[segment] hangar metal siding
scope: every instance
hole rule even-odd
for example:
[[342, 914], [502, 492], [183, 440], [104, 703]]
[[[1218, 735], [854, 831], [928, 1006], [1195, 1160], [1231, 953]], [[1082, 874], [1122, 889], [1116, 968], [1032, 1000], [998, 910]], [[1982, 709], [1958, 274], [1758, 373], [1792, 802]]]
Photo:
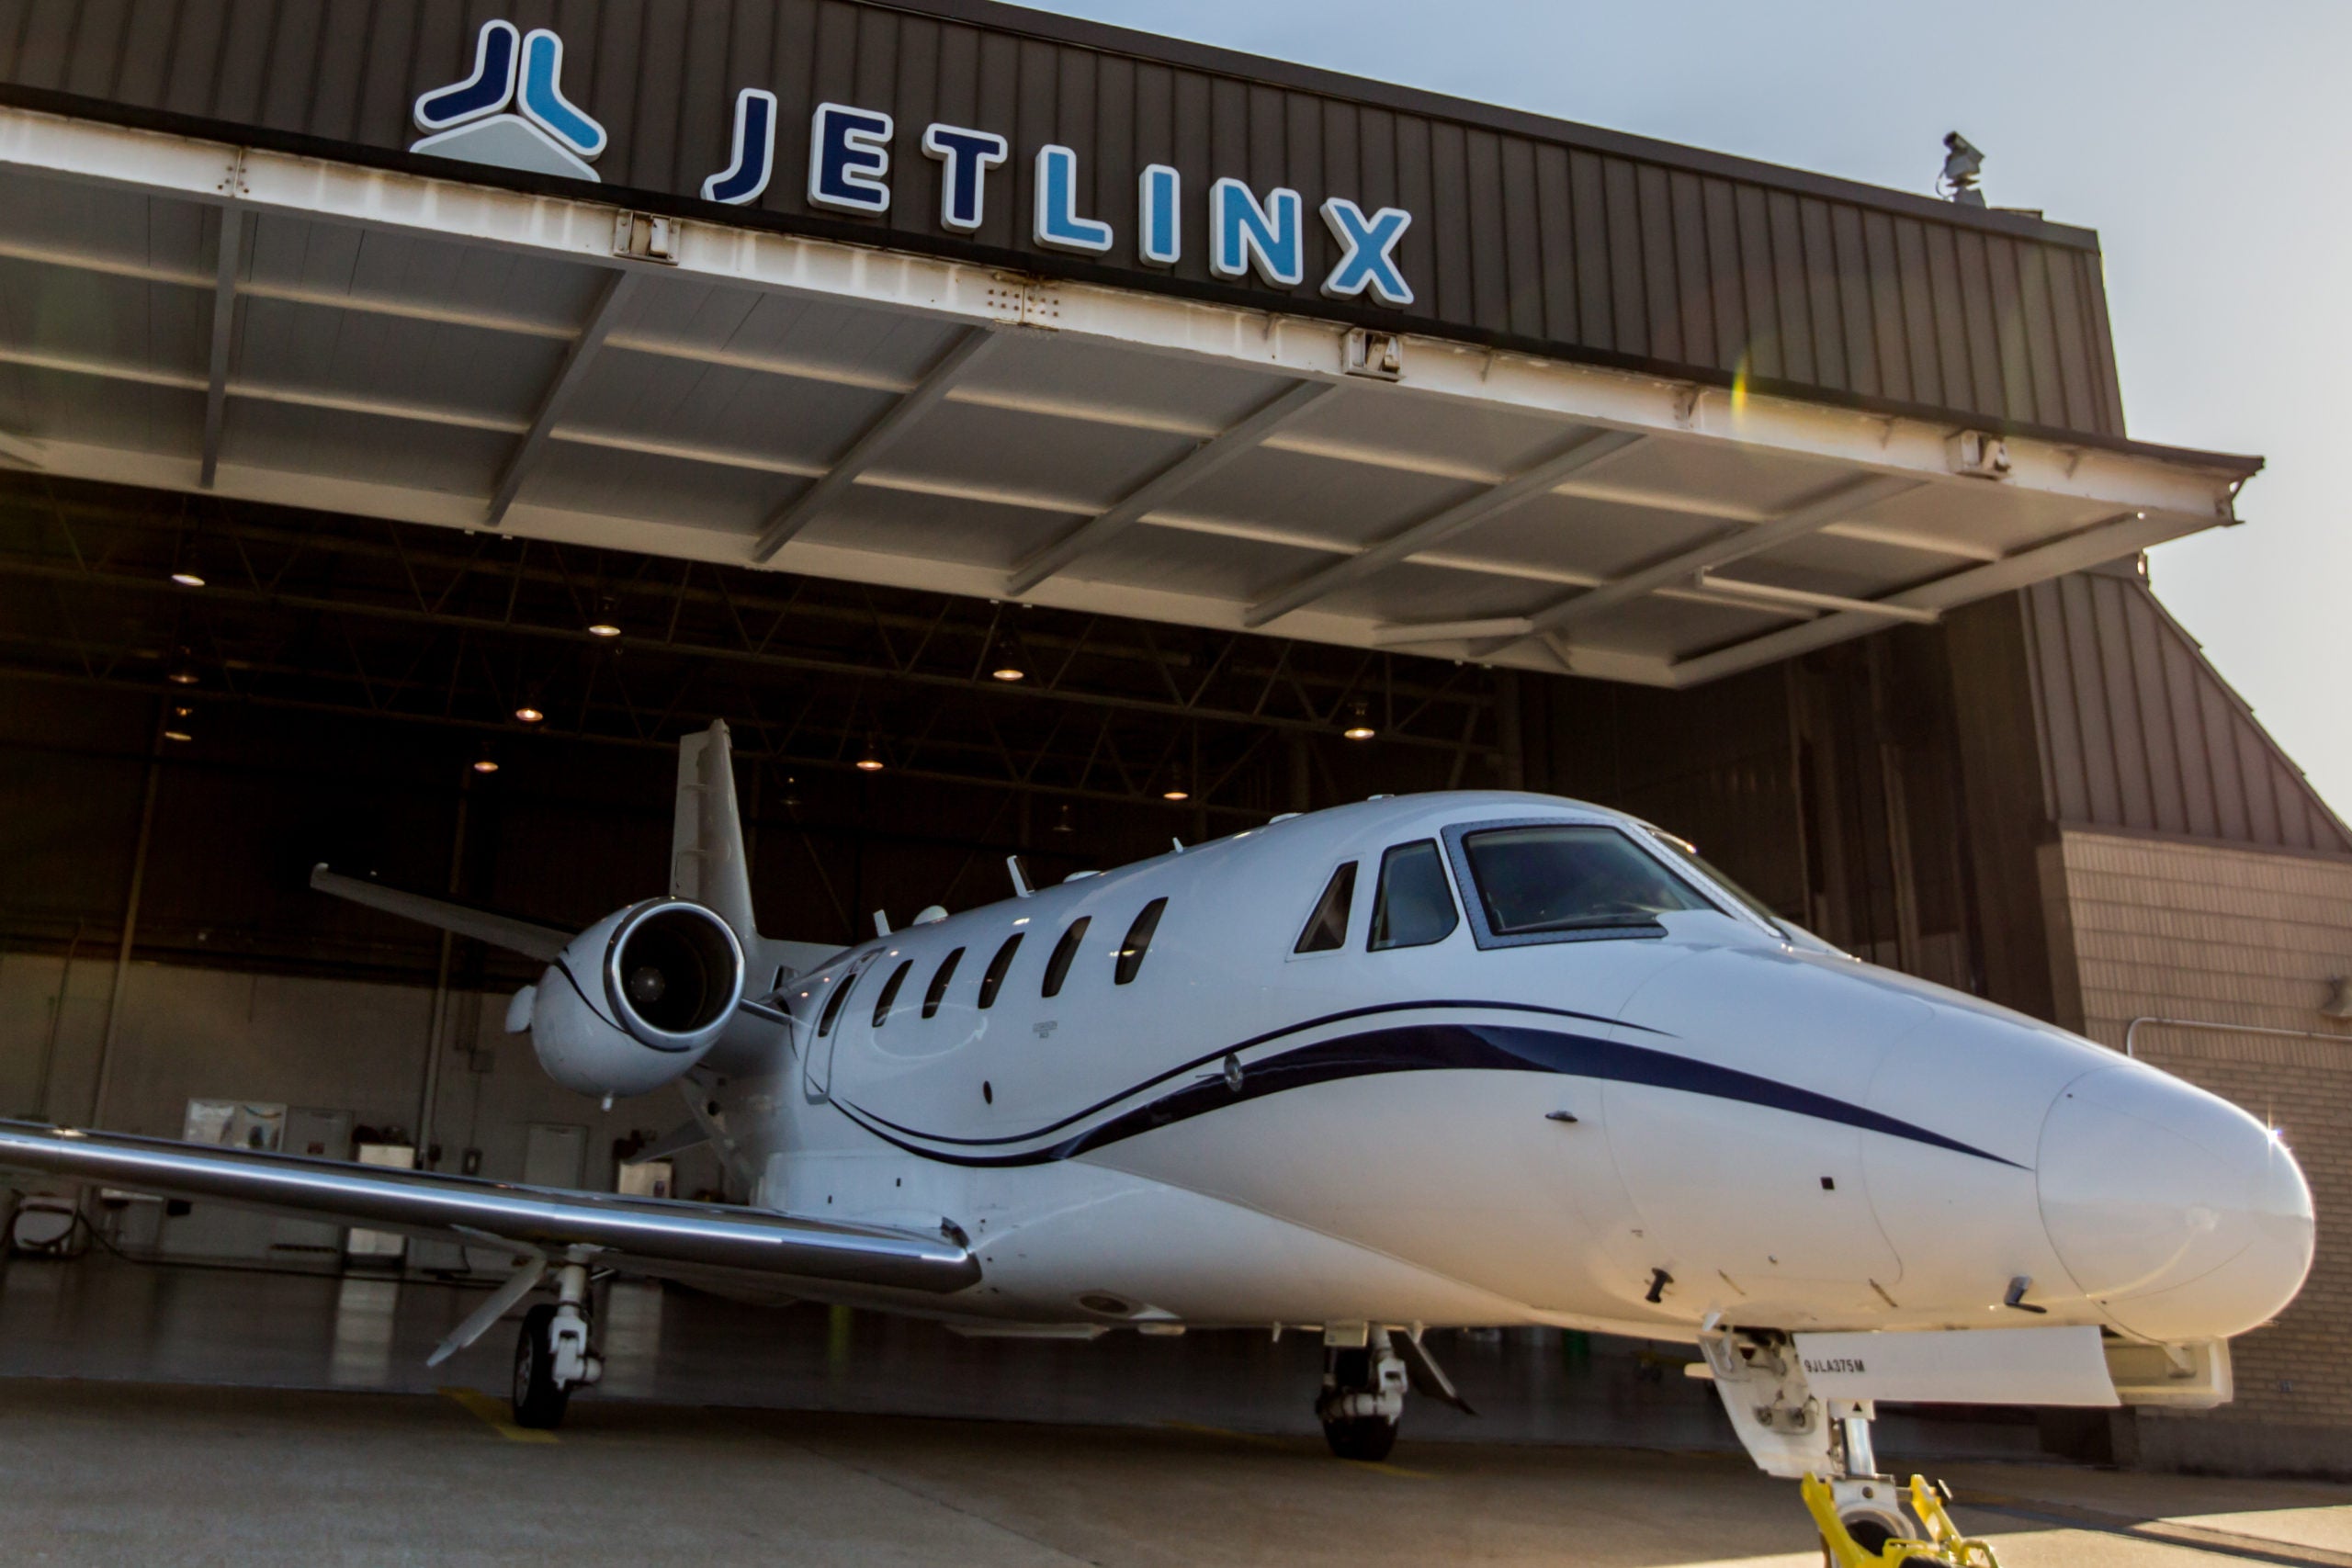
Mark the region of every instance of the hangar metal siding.
[[2296, 851], [2352, 855], [2352, 834], [2141, 580], [2120, 570], [2066, 576], [2021, 593], [2035, 722], [2040, 729], [2046, 818], [2060, 827], [2122, 829]]
[[[72, 96], [80, 112], [162, 115], [405, 161], [414, 96], [464, 74], [484, 19], [556, 28], [568, 42], [566, 91], [613, 133], [600, 171], [612, 188], [695, 208], [702, 178], [727, 164], [736, 89], [766, 85], [779, 96], [778, 169], [760, 208], [779, 227], [890, 243], [1035, 271], [1287, 308], [1701, 379], [2002, 425], [2121, 438], [2124, 429], [2096, 240], [2085, 231], [1939, 202], [973, 0], [0, 0], [0, 96]], [[1204, 247], [1208, 185], [1226, 173], [1300, 190], [1307, 207], [1308, 279], [1292, 291], [1214, 278]], [[891, 213], [876, 220], [809, 210], [801, 178], [812, 107], [829, 99], [888, 109], [895, 117]], [[1402, 313], [1324, 299], [1317, 289], [1338, 251], [1313, 211], [1327, 194], [1413, 212], [1399, 254], [1419, 298]], [[1094, 213], [1114, 219], [1118, 249], [1102, 261], [1039, 250], [1025, 233], [1035, 147], [1053, 140], [1080, 150]], [[919, 151], [922, 127], [934, 118], [1006, 131], [1015, 152], [991, 181], [985, 228], [967, 240], [936, 225], [939, 166]], [[1173, 270], [1146, 268], [1135, 258], [1135, 180], [1156, 160], [1183, 172], [1186, 254]]]

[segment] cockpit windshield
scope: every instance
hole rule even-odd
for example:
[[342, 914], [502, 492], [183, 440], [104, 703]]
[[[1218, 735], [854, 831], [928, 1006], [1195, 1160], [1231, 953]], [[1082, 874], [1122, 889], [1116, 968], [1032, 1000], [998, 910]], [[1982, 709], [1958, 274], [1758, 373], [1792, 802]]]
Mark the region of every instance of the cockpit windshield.
[[1655, 926], [1660, 914], [1713, 907], [1701, 895], [1614, 827], [1555, 822], [1468, 832], [1461, 840], [1490, 931], [1498, 938], [1627, 926]]

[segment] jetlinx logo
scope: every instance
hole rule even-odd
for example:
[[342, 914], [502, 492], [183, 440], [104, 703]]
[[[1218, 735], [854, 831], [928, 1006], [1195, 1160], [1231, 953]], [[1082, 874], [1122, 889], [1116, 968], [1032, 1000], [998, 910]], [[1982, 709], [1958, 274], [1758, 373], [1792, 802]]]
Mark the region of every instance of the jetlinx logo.
[[[561, 95], [562, 42], [548, 28], [523, 34], [510, 22], [493, 19], [480, 30], [473, 73], [467, 80], [424, 94], [414, 104], [414, 123], [426, 133], [410, 150], [498, 166], [591, 181], [599, 178], [590, 165], [608, 144], [605, 129]], [[1285, 186], [1261, 195], [1240, 179], [1225, 177], [1211, 184], [1208, 205], [1208, 269], [1220, 278], [1239, 279], [1253, 274], [1275, 287], [1295, 288], [1305, 280], [1306, 250], [1302, 197]], [[824, 102], [811, 115], [807, 200], [817, 208], [876, 216], [889, 212], [895, 121], [886, 111]], [[1414, 300], [1395, 253], [1413, 217], [1396, 207], [1367, 214], [1352, 200], [1333, 196], [1318, 209], [1341, 254], [1319, 287], [1325, 295], [1405, 308]], [[941, 164], [939, 224], [953, 232], [972, 233], [983, 227], [990, 173], [1005, 164], [1012, 150], [1006, 137], [991, 131], [933, 122], [919, 140], [924, 155]], [[1082, 212], [1080, 155], [1071, 147], [1046, 143], [1035, 152], [1031, 238], [1039, 246], [1081, 254], [1106, 254], [1118, 241], [1112, 220]], [[744, 87], [736, 96], [730, 164], [701, 186], [703, 199], [733, 206], [754, 202], [768, 189], [775, 161], [779, 102], [772, 91]], [[1153, 163], [1138, 177], [1135, 217], [1136, 256], [1148, 266], [1172, 267], [1183, 258], [1182, 175], [1173, 166]]]

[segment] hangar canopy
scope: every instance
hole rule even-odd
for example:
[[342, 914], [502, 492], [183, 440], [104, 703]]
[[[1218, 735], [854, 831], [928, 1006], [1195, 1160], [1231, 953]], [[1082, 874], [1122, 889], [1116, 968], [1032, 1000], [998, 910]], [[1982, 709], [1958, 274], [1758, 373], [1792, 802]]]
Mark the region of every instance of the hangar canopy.
[[0, 459], [43, 471], [1143, 617], [1669, 685], [1702, 682], [2224, 525], [2255, 460], [2171, 451], [2123, 438], [2094, 240], [2083, 232], [990, 6], [849, 4], [695, 7], [678, 50], [618, 2], [578, 8], [537, 6], [467, 28], [438, 6], [384, 5], [347, 38], [253, 0], [200, 7], [146, 0], [65, 27], [62, 0], [32, 0], [0, 35]]

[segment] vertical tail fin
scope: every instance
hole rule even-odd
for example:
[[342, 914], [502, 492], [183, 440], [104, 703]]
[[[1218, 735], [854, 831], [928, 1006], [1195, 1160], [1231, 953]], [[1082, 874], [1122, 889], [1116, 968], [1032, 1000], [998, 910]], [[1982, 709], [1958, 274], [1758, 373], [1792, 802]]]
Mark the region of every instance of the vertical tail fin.
[[695, 900], [718, 913], [750, 951], [758, 942], [732, 769], [729, 733], [724, 722], [716, 719], [704, 733], [681, 741], [670, 889], [672, 896]]

